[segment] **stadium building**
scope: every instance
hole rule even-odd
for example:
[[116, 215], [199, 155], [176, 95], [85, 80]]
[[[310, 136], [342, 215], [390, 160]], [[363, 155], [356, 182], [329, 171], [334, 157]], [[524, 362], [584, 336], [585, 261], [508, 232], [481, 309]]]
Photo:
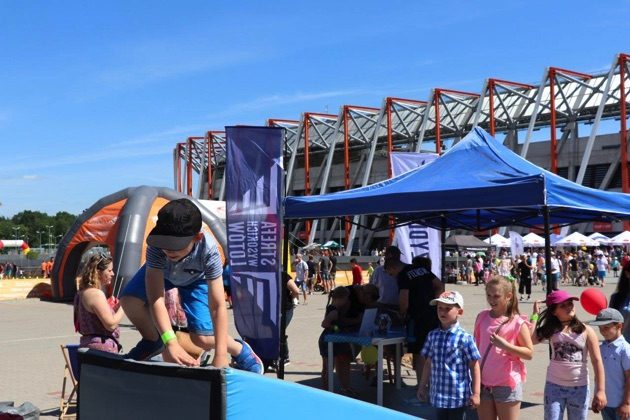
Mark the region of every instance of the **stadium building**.
[[[608, 70], [593, 74], [554, 67], [544, 69], [541, 82], [536, 85], [490, 78], [485, 81], [479, 92], [465, 92], [435, 87], [426, 100], [386, 97], [379, 108], [349, 105], [341, 106], [338, 115], [304, 112], [299, 120], [268, 119], [265, 125], [285, 128], [284, 158], [287, 195], [315, 195], [365, 186], [391, 177], [392, 170], [389, 157], [391, 152], [426, 152], [443, 154], [476, 126], [480, 126], [522, 157], [543, 168], [588, 187], [629, 193], [627, 112], [630, 93], [630, 54], [617, 54]], [[225, 196], [224, 167], [226, 152], [224, 131], [209, 131], [202, 136], [191, 137], [176, 145], [174, 152], [174, 171], [175, 189], [197, 198], [223, 200]], [[362, 216], [344, 220], [333, 219], [308, 221], [291, 225], [292, 242], [300, 245], [313, 242], [340, 241], [346, 245], [346, 251], [366, 255], [374, 248], [382, 248], [389, 242], [388, 216]], [[596, 231], [612, 234], [630, 228], [621, 222], [580, 224], [572, 228], [585, 233]]]

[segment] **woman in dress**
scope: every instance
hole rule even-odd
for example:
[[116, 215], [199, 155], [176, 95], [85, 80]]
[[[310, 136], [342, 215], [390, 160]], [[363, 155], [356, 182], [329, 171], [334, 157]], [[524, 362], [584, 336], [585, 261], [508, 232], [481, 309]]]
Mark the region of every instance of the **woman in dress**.
[[91, 256], [83, 269], [79, 283], [79, 288], [74, 301], [74, 318], [76, 331], [81, 334], [80, 347], [84, 347], [114, 353], [119, 353], [121, 349], [119, 342], [119, 324], [124, 314], [117, 299], [113, 298], [108, 299], [106, 294], [114, 276], [112, 258], [106, 255], [97, 254]]

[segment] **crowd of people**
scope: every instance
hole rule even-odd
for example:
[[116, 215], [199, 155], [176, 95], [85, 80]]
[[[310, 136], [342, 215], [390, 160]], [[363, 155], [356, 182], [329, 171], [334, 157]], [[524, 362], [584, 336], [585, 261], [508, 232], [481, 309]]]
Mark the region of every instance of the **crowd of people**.
[[24, 267], [20, 266], [13, 261], [7, 261], [3, 263], [0, 263], [0, 280], [7, 279], [16, 279], [40, 277], [43, 278], [49, 278], [53, 268], [54, 258], [50, 257], [42, 260], [39, 271], [36, 267]]
[[[446, 275], [449, 282], [462, 281], [466, 283], [478, 285], [486, 282], [495, 274], [516, 279], [519, 283], [519, 293], [523, 299], [531, 299], [531, 287], [539, 285], [546, 287], [547, 282], [546, 273], [546, 262], [544, 250], [535, 250], [516, 256], [511, 256], [506, 250], [496, 253], [492, 252], [488, 255], [469, 253], [463, 256], [463, 264], [457, 266], [454, 262], [446, 265]], [[617, 277], [621, 267], [630, 260], [630, 254], [619, 247], [608, 249], [579, 249], [575, 251], [553, 251], [551, 255], [551, 288], [556, 291], [561, 285], [584, 286], [604, 286], [606, 277], [611, 274]]]
[[[464, 315], [464, 298], [455, 290], [444, 291], [444, 282], [431, 272], [431, 259], [416, 256], [410, 264], [402, 263], [400, 249], [390, 245], [365, 279], [356, 259], [351, 260], [352, 282], [347, 286], [336, 286], [337, 257], [326, 250], [316, 262], [312, 255], [296, 254], [294, 262], [295, 278], [284, 272], [283, 308], [289, 325], [300, 294], [307, 304], [309, 295], [319, 290], [329, 296], [319, 341], [322, 364], [322, 386], [327, 389], [328, 352], [324, 340], [325, 334], [358, 331], [364, 310], [374, 308], [389, 319], [392, 325], [405, 331], [418, 382], [417, 396], [434, 406], [437, 419], [465, 418], [467, 408], [475, 408], [480, 419], [518, 419], [527, 374], [524, 361], [533, 358], [533, 345], [550, 342], [551, 354], [546, 376], [544, 407], [546, 419], [561, 419], [566, 411], [569, 419], [585, 419], [589, 409], [602, 413], [604, 419], [630, 418], [630, 346], [624, 321], [630, 313], [630, 256], [615, 249], [608, 251], [553, 253], [551, 283], [553, 290], [544, 301], [535, 301], [531, 317], [519, 312], [519, 301], [531, 299], [531, 285], [545, 284], [544, 255], [537, 251], [514, 259], [506, 254], [467, 257], [463, 280], [484, 287], [489, 308], [477, 314], [472, 333], [465, 331], [457, 321]], [[84, 265], [74, 303], [75, 328], [81, 335], [80, 346], [116, 353], [123, 351], [119, 343], [119, 324], [125, 313], [142, 335], [140, 342], [124, 355], [141, 361], [161, 352], [164, 360], [190, 366], [208, 362], [218, 367], [228, 366], [230, 354], [234, 367], [262, 374], [266, 363], [277, 369], [277, 361], [263, 362], [244, 341], [229, 336], [221, 275], [224, 270], [213, 238], [200, 230], [200, 216], [188, 200], [175, 200], [160, 210], [156, 227], [148, 236], [147, 262], [127, 284], [120, 301], [108, 295], [114, 274], [111, 256], [93, 254]], [[558, 285], [581, 285], [580, 278], [596, 272], [593, 285], [602, 285], [609, 270], [620, 274], [617, 287], [607, 307], [591, 323], [578, 320], [574, 306], [575, 297], [565, 290], [558, 290]], [[362, 349], [336, 342], [333, 346], [334, 367], [344, 394], [354, 396], [350, 381], [350, 363]], [[290, 360], [286, 336], [281, 349], [281, 362]], [[588, 324], [598, 327], [604, 340], [600, 345], [594, 331]], [[191, 216], [182, 236], [181, 216]], [[203, 359], [210, 349], [215, 349], [213, 361]], [[589, 391], [589, 377], [593, 374], [595, 388]]]
[[0, 279], [11, 279], [22, 278], [24, 275], [23, 271], [18, 265], [10, 261], [5, 263], [0, 263]]

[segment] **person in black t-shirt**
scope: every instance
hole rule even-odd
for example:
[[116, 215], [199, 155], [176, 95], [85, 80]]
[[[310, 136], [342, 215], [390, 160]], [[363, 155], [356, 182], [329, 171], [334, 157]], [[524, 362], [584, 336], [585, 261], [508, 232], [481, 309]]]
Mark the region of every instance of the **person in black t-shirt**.
[[439, 320], [436, 312], [429, 302], [438, 297], [444, 290], [444, 286], [438, 277], [431, 272], [431, 259], [424, 257], [415, 257], [413, 265], [404, 264], [402, 261], [393, 259], [386, 260], [385, 267], [386, 272], [398, 280], [400, 309], [401, 318], [406, 320], [408, 335], [408, 351], [413, 354], [413, 362], [419, 384], [425, 359], [419, 355], [428, 334], [432, 330], [439, 327]]

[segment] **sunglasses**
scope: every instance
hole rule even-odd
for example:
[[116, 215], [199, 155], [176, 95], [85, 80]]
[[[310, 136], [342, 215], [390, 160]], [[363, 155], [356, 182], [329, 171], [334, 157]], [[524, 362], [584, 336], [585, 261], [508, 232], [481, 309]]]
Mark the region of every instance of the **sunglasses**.
[[104, 261], [109, 260], [112, 258], [107, 254], [103, 253], [99, 253], [101, 254], [98, 254], [98, 259], [96, 264], [97, 266], [101, 264]]

